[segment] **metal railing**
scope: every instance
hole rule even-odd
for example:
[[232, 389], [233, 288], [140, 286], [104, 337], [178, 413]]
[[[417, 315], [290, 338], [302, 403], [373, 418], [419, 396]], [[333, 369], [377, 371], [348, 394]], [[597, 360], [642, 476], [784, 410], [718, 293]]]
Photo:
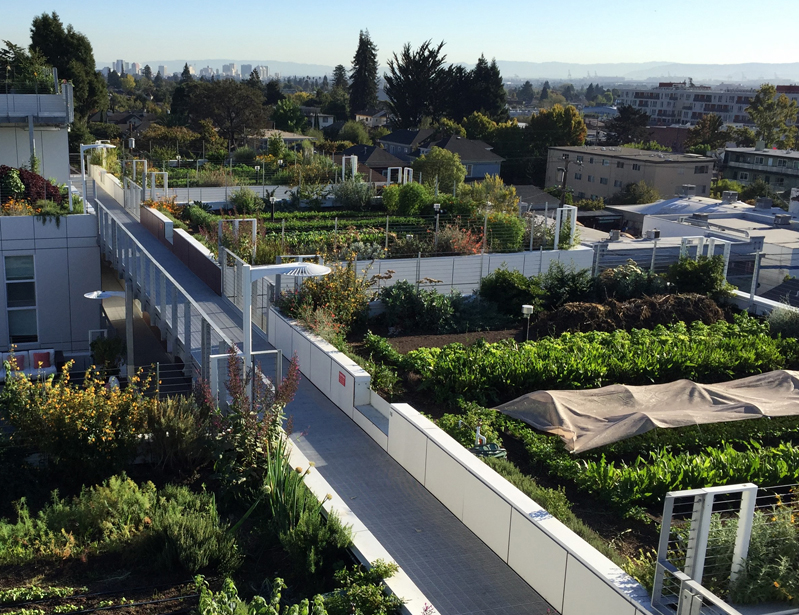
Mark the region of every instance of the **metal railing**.
[[[661, 615], [739, 615], [739, 611], [728, 602], [729, 598], [742, 595], [754, 580], [747, 577], [753, 564], [747, 564], [751, 545], [756, 544], [755, 554], [766, 551], [776, 562], [780, 557], [778, 550], [785, 542], [786, 534], [777, 527], [781, 523], [795, 533], [794, 516], [797, 506], [796, 485], [761, 488], [751, 483], [671, 492], [665, 498], [652, 595], [652, 608]], [[765, 615], [769, 612], [784, 615], [799, 613], [799, 609], [774, 606], [771, 611], [761, 609], [757, 612]], [[779, 588], [779, 584], [774, 582], [774, 587], [757, 588], [757, 594], [764, 594], [763, 590]], [[766, 579], [768, 584], [777, 579]]]
[[210, 358], [212, 354], [222, 353], [235, 344], [215, 323], [202, 307], [195, 302], [191, 296], [161, 265], [111, 213], [101, 202], [96, 201], [101, 252], [133, 288], [135, 297], [141, 301], [142, 310], [151, 314], [151, 324], [159, 328], [163, 340], [167, 341], [167, 351], [183, 360], [185, 376], [206, 381], [210, 380]]

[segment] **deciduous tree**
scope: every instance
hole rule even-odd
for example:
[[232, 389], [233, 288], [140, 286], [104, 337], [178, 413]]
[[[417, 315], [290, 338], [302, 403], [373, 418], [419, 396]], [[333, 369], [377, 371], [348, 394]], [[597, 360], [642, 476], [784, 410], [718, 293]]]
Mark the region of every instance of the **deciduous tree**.
[[428, 154], [420, 156], [412, 165], [415, 178], [422, 174], [422, 182], [432, 189], [437, 183], [441, 190], [448, 192], [452, 189], [453, 185], [460, 186], [466, 177], [466, 168], [461, 162], [458, 155], [441, 148], [433, 147]]
[[777, 96], [776, 87], [770, 84], [764, 84], [757, 93], [746, 110], [749, 114], [756, 126], [755, 133], [758, 140], [764, 141], [766, 147], [793, 147], [795, 142], [797, 130], [796, 126], [798, 105], [796, 101], [789, 99], [784, 93]]

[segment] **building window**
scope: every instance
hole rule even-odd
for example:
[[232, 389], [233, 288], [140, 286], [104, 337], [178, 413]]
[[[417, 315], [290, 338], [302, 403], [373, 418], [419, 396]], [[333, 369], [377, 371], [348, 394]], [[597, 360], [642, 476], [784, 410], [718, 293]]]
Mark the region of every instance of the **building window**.
[[633, 170], [636, 171], [640, 171], [641, 169], [641, 168], [640, 164], [633, 164], [632, 167]]
[[577, 197], [581, 199], [585, 197], [585, 193], [583, 191], [579, 191], [578, 193], [577, 191]]
[[595, 180], [594, 176], [592, 175], [588, 175], [587, 180], [589, 182], [594, 182]]
[[578, 163], [582, 163], [583, 161], [583, 157], [582, 155], [578, 155], [576, 158], [576, 160]]
[[700, 193], [704, 195], [706, 192], [707, 185], [701, 185], [700, 188], [701, 188]]
[[582, 178], [582, 174], [580, 173], [575, 173], [574, 175], [574, 179], [577, 180], [581, 180]]
[[764, 163], [764, 157], [760, 156], [756, 156], [758, 157], [755, 157], [754, 162], [756, 164], [763, 165]]
[[697, 165], [694, 170], [694, 174], [707, 174], [708, 172], [708, 165]]
[[594, 163], [594, 159], [595, 158], [591, 157], [589, 159], [589, 164], [593, 164]]
[[473, 174], [473, 165], [471, 164], [467, 164], [466, 167], [466, 171], [467, 177], [471, 177]]
[[608, 159], [602, 159], [602, 165], [605, 166], [609, 166], [610, 162]]
[[784, 186], [784, 178], [782, 177], [778, 177], [774, 179], [777, 186]]
[[34, 265], [34, 260], [32, 254], [27, 256], [5, 256], [5, 267], [9, 337], [11, 344], [17, 344], [34, 343], [38, 341], [38, 335]]
[[622, 181], [620, 180], [614, 180], [614, 187], [619, 188], [623, 187], [622, 186]]
[[738, 179], [743, 180], [745, 181], [749, 179], [749, 177], [748, 172], [741, 172], [739, 175]]
[[600, 184], [605, 185], [609, 184], [608, 183], [608, 178], [602, 177], [600, 179]]
[[769, 175], [765, 175], [764, 177], [764, 181], [766, 184], [770, 184], [771, 182], [771, 178]]
[[620, 168], [624, 168], [624, 162], [618, 161], [617, 162], [616, 167], [622, 169]]
[[787, 161], [784, 159], [780, 159], [778, 160], [777, 161], [777, 166], [780, 167], [786, 167]]

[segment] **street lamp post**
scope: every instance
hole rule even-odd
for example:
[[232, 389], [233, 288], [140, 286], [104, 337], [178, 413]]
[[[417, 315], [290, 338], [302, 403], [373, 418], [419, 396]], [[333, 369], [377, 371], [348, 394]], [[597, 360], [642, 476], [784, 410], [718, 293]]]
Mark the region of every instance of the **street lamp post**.
[[[297, 262], [292, 263], [258, 266], [242, 265], [243, 320], [243, 349], [245, 369], [244, 375], [246, 379], [247, 370], [251, 368], [252, 358], [252, 284], [258, 280], [268, 276], [281, 275], [300, 277], [309, 277], [327, 275], [332, 271], [329, 267], [309, 262]], [[251, 399], [252, 389], [251, 379], [247, 386], [247, 393]]]
[[[106, 149], [111, 149], [116, 147], [108, 143], [94, 143], [96, 144], [84, 145], [80, 145], [81, 168], [83, 196], [84, 201], [86, 201], [87, 197], [86, 175], [85, 160], [84, 156], [86, 151], [97, 148]], [[70, 199], [69, 207], [71, 212], [73, 209], [72, 200]]]
[[274, 223], [275, 221], [275, 207], [276, 199], [275, 195], [270, 197], [271, 209], [271, 222]]
[[439, 218], [441, 205], [438, 203], [433, 203], [433, 207], [435, 211], [435, 228], [434, 245], [434, 249], [437, 249], [438, 242], [439, 224]]
[[[256, 174], [256, 186], [257, 184], [257, 179], [260, 172], [260, 167], [261, 166], [257, 165], [254, 167]], [[262, 183], [262, 199], [264, 195], [265, 197], [265, 193], [264, 191], [265, 189]]]
[[530, 318], [533, 313], [534, 309], [532, 305], [526, 304], [522, 306], [522, 313], [527, 319], [526, 337], [526, 341], [529, 341], [529, 334]]
[[132, 282], [128, 279], [125, 284], [125, 291], [92, 291], [84, 294], [85, 299], [100, 300], [116, 297], [125, 297], [126, 361], [126, 374], [129, 382], [135, 374], [134, 368], [133, 333], [133, 295]]

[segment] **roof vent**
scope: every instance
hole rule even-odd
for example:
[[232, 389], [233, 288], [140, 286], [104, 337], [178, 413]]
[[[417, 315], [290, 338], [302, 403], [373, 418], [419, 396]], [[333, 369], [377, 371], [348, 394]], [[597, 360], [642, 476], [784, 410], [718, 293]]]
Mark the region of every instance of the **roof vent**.
[[694, 220], [706, 223], [709, 221], [709, 214], [707, 213], [697, 213], [699, 212], [692, 214], [691, 218]]
[[756, 201], [755, 208], [758, 210], [771, 210], [773, 206], [773, 202], [771, 198], [765, 197], [758, 197]]
[[774, 217], [774, 226], [789, 226], [791, 223], [791, 215], [786, 213], [787, 214], [776, 214]]
[[723, 191], [722, 196], [722, 204], [730, 204], [738, 202], [738, 192], [734, 191]]

